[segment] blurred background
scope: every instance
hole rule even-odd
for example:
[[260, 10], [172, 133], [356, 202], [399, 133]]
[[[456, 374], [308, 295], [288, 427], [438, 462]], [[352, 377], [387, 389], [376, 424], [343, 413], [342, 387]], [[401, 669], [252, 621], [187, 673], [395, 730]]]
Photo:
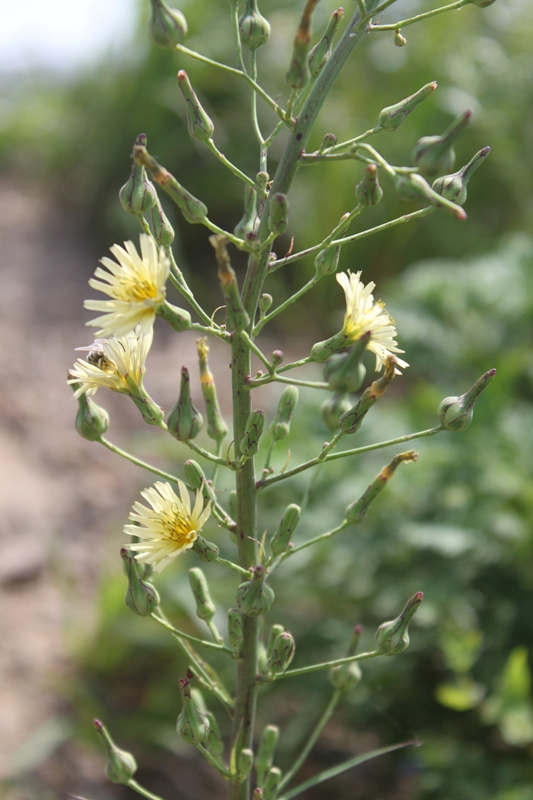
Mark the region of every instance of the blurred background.
[[[412, 147], [421, 136], [442, 133], [457, 114], [472, 107], [473, 123], [456, 145], [458, 168], [488, 144], [492, 154], [470, 183], [465, 224], [439, 213], [343, 248], [340, 269], [362, 270], [395, 319], [410, 368], [368, 418], [352, 447], [434, 426], [440, 399], [463, 392], [485, 371], [496, 366], [498, 376], [478, 402], [474, 424], [467, 431], [418, 441], [419, 463], [401, 469], [360, 527], [287, 563], [274, 581], [277, 600], [270, 622], [282, 622], [297, 636], [296, 666], [343, 653], [354, 624], [364, 625], [363, 649], [371, 649], [375, 627], [398, 614], [410, 594], [424, 590], [425, 600], [413, 623], [410, 649], [399, 657], [367, 663], [362, 683], [348, 695], [302, 771], [303, 778], [372, 748], [414, 739], [424, 745], [370, 762], [327, 784], [328, 797], [345, 800], [532, 800], [533, 734], [531, 682], [533, 626], [532, 339], [533, 299], [532, 175], [533, 101], [533, 9], [528, 0], [498, 0], [486, 10], [471, 6], [404, 30], [408, 45], [395, 48], [392, 34], [365, 36], [330, 95], [308, 149], [331, 130], [341, 142], [375, 125], [379, 111], [436, 79], [440, 88], [394, 133], [383, 133], [373, 142], [392, 164], [409, 164]], [[136, 0], [51, 2], [3, 8], [0, 34], [1, 362], [0, 407], [1, 597], [0, 775], [7, 800], [48, 800], [68, 793], [97, 800], [131, 797], [131, 791], [107, 782], [91, 721], [98, 716], [139, 760], [139, 781], [165, 798], [224, 797], [224, 787], [174, 732], [180, 705], [177, 683], [186, 666], [170, 640], [125, 608], [125, 583], [118, 554], [127, 513], [150, 477], [74, 433], [75, 405], [64, 381], [76, 347], [89, 342], [82, 305], [97, 261], [113, 243], [139, 235], [135, 223], [118, 204], [118, 190], [129, 177], [131, 147], [139, 131], [147, 133], [149, 150], [206, 204], [215, 223], [231, 231], [242, 214], [242, 189], [188, 133], [175, 73], [184, 67], [215, 125], [218, 148], [250, 175], [257, 171], [257, 154], [248, 123], [249, 94], [244, 85], [204, 65], [149, 45], [146, 34], [147, 4]], [[290, 229], [297, 251], [316, 243], [354, 204], [353, 190], [363, 173], [361, 164], [301, 168], [291, 194]], [[359, 495], [397, 449], [329, 464], [320, 474], [298, 532], [302, 538], [319, 534], [341, 521], [345, 506]], [[282, 347], [288, 359], [306, 356], [312, 343], [338, 330], [344, 298], [332, 278], [274, 321], [262, 341], [264, 352]], [[283, 725], [279, 764], [283, 768], [330, 696], [326, 674], [316, 673], [263, 691], [259, 723]], [[179, 472], [188, 450], [144, 428], [126, 398], [111, 394], [98, 399], [111, 412], [110, 440], [163, 468]], [[168, 410], [177, 398], [180, 366], [189, 366], [196, 398], [195, 337], [158, 327], [146, 377], [149, 392]], [[175, 254], [194, 291], [209, 310], [221, 304], [212, 252], [203, 228], [188, 225], [161, 199], [177, 233]], [[265, 0], [260, 8], [272, 25], [272, 41], [258, 52], [261, 80], [272, 95], [286, 97], [284, 80], [301, 1]], [[180, 4], [190, 25], [187, 46], [219, 60], [234, 64], [227, 3], [192, 0]], [[275, 452], [275, 468], [310, 458], [328, 435], [314, 395], [303, 392], [289, 440]], [[187, 578], [194, 557], [179, 559], [157, 582], [176, 627], [199, 632]], [[273, 531], [287, 503], [299, 502], [309, 486], [305, 474], [263, 493], [261, 526]], [[311, 258], [278, 270], [266, 286], [278, 303], [314, 274]], [[418, 208], [402, 203], [384, 178], [384, 200], [357, 219], [356, 231]], [[224, 410], [229, 411], [228, 353], [213, 343], [211, 360]], [[234, 584], [210, 569], [211, 588], [221, 613], [234, 604]], [[399, 0], [384, 22], [428, 9], [423, 0]], [[314, 30], [320, 33], [336, 4], [323, 0], [315, 12]], [[269, 386], [256, 401], [272, 415], [280, 392]], [[274, 118], [260, 105], [261, 122], [268, 131]], [[224, 663], [215, 664], [230, 685], [233, 673]], [[289, 248], [288, 236], [275, 242], [279, 256]], [[212, 529], [224, 555], [232, 546]], [[283, 145], [282, 136], [271, 152], [274, 166]], [[319, 800], [322, 788], [303, 796]]]

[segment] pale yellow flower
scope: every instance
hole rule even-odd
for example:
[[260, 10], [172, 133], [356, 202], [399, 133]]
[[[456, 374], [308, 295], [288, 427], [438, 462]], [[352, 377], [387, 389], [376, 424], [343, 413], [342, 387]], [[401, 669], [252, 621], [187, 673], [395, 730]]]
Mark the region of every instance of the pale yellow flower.
[[152, 329], [146, 334], [131, 332], [128, 336], [106, 339], [98, 339], [90, 346], [76, 349], [89, 351], [87, 360], [78, 359], [70, 373], [69, 384], [79, 384], [73, 395], [77, 398], [82, 394], [92, 395], [101, 387], [125, 394], [137, 394], [138, 387], [142, 385], [142, 381], [145, 371], [145, 362], [154, 337]]
[[201, 491], [196, 492], [194, 506], [192, 510], [188, 491], [183, 481], [178, 481], [179, 497], [168, 483], [156, 482], [153, 487], [146, 489], [140, 493], [152, 508], [148, 508], [140, 502], [135, 503], [129, 517], [131, 521], [139, 524], [129, 524], [124, 527], [124, 533], [141, 538], [141, 542], [127, 545], [131, 550], [137, 551], [135, 557], [139, 562], [151, 564], [156, 572], [161, 572], [168, 563], [181, 553], [193, 546], [211, 511], [210, 502], [205, 507]]
[[162, 248], [158, 248], [152, 238], [146, 234], [140, 234], [140, 256], [132, 241], [124, 242], [124, 249], [117, 244], [110, 248], [111, 252], [116, 258], [116, 262], [107, 257], [100, 259], [106, 270], [98, 267], [95, 272], [95, 277], [88, 282], [91, 287], [108, 295], [112, 299], [106, 300], [86, 300], [84, 304], [85, 308], [105, 313], [87, 323], [88, 326], [101, 327], [96, 336], [124, 336], [138, 326], [141, 333], [147, 333], [153, 326], [157, 309], [165, 300], [165, 285], [169, 275], [170, 263]]
[[[375, 287], [375, 283], [371, 282], [365, 286], [360, 279], [361, 271], [353, 274], [349, 271], [345, 273], [340, 273], [335, 277], [344, 290], [346, 298], [346, 312], [342, 332], [347, 338], [346, 344], [353, 344], [359, 340], [362, 335], [370, 331], [370, 337], [367, 349], [374, 353], [376, 360], [375, 370], [380, 371], [384, 366], [388, 356], [405, 352], [397, 347], [396, 337], [397, 333], [394, 321], [385, 309], [384, 302], [375, 302], [372, 293]], [[399, 367], [404, 368], [409, 367], [408, 363], [397, 357], [397, 363]]]

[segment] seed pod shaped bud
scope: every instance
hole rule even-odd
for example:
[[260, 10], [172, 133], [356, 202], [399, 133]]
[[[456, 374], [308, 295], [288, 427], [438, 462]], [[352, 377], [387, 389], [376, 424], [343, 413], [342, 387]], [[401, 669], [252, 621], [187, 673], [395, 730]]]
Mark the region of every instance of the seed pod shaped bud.
[[437, 207], [443, 208], [447, 212], [452, 214], [456, 219], [463, 220], [467, 217], [466, 212], [459, 206], [440, 195], [435, 192], [421, 175], [414, 173], [402, 175], [396, 175], [394, 179], [396, 189], [400, 198], [408, 201], [421, 202], [428, 202]]
[[435, 81], [427, 84], [415, 93], [396, 104], [385, 108], [380, 112], [378, 120], [378, 126], [382, 129], [388, 131], [394, 131], [404, 122], [407, 117], [419, 104], [433, 93], [437, 87], [437, 82]]
[[150, 0], [151, 6], [151, 14], [148, 25], [148, 31], [150, 39], [155, 45], [174, 48], [176, 45], [181, 43], [188, 31], [186, 19], [180, 11], [174, 8], [167, 6], [163, 0]]
[[337, 31], [339, 24], [343, 18], [344, 12], [343, 8], [339, 8], [332, 13], [326, 29], [323, 35], [316, 45], [311, 49], [308, 59], [308, 65], [311, 75], [315, 77], [319, 74], [322, 69], [331, 55], [332, 49], [332, 43]]
[[264, 573], [264, 568], [261, 564], [254, 568], [252, 579], [244, 582], [239, 585], [237, 592], [237, 599], [238, 605], [242, 613], [252, 617], [264, 615], [269, 611], [275, 596], [271, 587], [266, 583]]
[[[147, 178], [145, 167], [133, 162], [130, 178], [120, 190], [119, 195], [120, 202], [124, 210], [135, 215], [147, 213], [157, 203], [157, 196], [155, 188]], [[135, 145], [145, 146], [147, 141], [146, 134], [142, 133], [137, 136]]]
[[404, 47], [407, 43], [407, 39], [403, 36], [399, 30], [396, 30], [394, 38], [394, 42], [395, 46], [400, 47]]
[[300, 520], [301, 510], [299, 506], [295, 504], [290, 504], [286, 509], [281, 519], [277, 530], [272, 539], [271, 543], [272, 553], [276, 556], [283, 554], [289, 549], [291, 545], [290, 540]]
[[285, 631], [284, 627], [280, 624], [275, 624], [271, 626], [265, 654], [265, 660], [270, 658], [274, 649], [275, 643], [279, 635]]
[[209, 753], [214, 756], [217, 757], [221, 756], [224, 750], [224, 746], [217, 721], [213, 713], [206, 710], [205, 715], [209, 724], [209, 734], [204, 742], [204, 746]]
[[369, 164], [366, 169], [363, 179], [356, 185], [355, 192], [355, 197], [361, 205], [368, 206], [375, 205], [380, 202], [383, 196], [383, 190], [379, 184], [376, 164]]
[[469, 0], [470, 3], [480, 8], [484, 8], [489, 6], [493, 4], [496, 0]]
[[[191, 459], [189, 459], [184, 464], [184, 469], [186, 477], [192, 489], [197, 490], [203, 489], [206, 484], [207, 486], [207, 479], [202, 469], [198, 463]], [[211, 499], [211, 493], [208, 491], [209, 499]]]
[[415, 146], [412, 153], [413, 162], [420, 170], [422, 174], [428, 177], [434, 177], [441, 173], [450, 171], [455, 161], [455, 151], [452, 145], [455, 140], [468, 125], [472, 116], [473, 111], [467, 110], [455, 120], [442, 136], [427, 136], [420, 139]]
[[370, 330], [362, 335], [355, 345], [347, 352], [332, 355], [325, 365], [324, 372], [324, 378], [329, 384], [332, 390], [343, 393], [354, 393], [358, 391], [361, 386], [366, 374], [366, 370], [361, 361], [362, 356], [370, 338]]
[[199, 535], [191, 548], [198, 556], [201, 561], [205, 563], [210, 563], [216, 561], [219, 555], [219, 548], [213, 543], [206, 540], [200, 535]]
[[230, 609], [228, 613], [228, 640], [233, 652], [234, 657], [239, 658], [243, 639], [243, 625], [241, 612], [237, 609]]
[[191, 85], [187, 74], [184, 70], [180, 70], [177, 75], [179, 86], [185, 100], [189, 133], [191, 137], [203, 142], [209, 142], [212, 138], [214, 131], [214, 124], [201, 105]]
[[357, 404], [339, 419], [339, 427], [342, 432], [346, 434], [352, 434], [357, 432], [361, 426], [363, 420], [370, 409], [375, 403], [384, 393], [394, 378], [396, 373], [396, 358], [393, 356], [389, 356], [386, 361], [384, 375], [372, 383], [363, 393]]
[[277, 193], [273, 195], [269, 204], [268, 217], [268, 230], [277, 236], [281, 235], [286, 232], [288, 225], [288, 201], [286, 195], [281, 193]]
[[208, 354], [209, 350], [206, 338], [201, 338], [196, 341], [199, 361], [201, 388], [206, 408], [207, 424], [207, 434], [219, 444], [221, 443], [227, 433], [227, 427], [221, 415], [218, 403], [216, 389], [213, 377], [208, 365]]
[[330, 132], [325, 134], [321, 143], [319, 147], [319, 153], [323, 152], [329, 148], [334, 146], [337, 142], [337, 138], [335, 134]]
[[102, 722], [95, 718], [93, 724], [97, 734], [104, 748], [106, 756], [105, 773], [109, 780], [115, 783], [127, 785], [137, 770], [137, 764], [135, 758], [129, 753], [117, 747]]
[[239, 444], [239, 448], [242, 458], [246, 460], [254, 456], [257, 452], [260, 438], [263, 432], [265, 421], [265, 414], [263, 410], [258, 409], [251, 412], [246, 424], [244, 433]]
[[272, 304], [273, 300], [273, 296], [267, 293], [262, 293], [259, 298], [258, 305], [261, 318], [265, 316]]
[[282, 351], [280, 350], [276, 350], [272, 352], [272, 364], [274, 368], [275, 368], [282, 363], [284, 359], [284, 355]]
[[496, 369], [492, 369], [482, 375], [470, 389], [463, 395], [456, 397], [449, 397], [444, 399], [439, 406], [438, 413], [439, 418], [444, 429], [455, 432], [463, 431], [472, 423], [474, 405], [479, 395], [493, 379], [496, 374]]
[[393, 476], [399, 464], [415, 462], [418, 460], [418, 452], [411, 450], [400, 454], [394, 457], [390, 463], [384, 467], [368, 487], [360, 498], [347, 507], [345, 513], [345, 520], [352, 524], [359, 524], [365, 517], [370, 505], [381, 491], [382, 491]]
[[295, 411], [299, 395], [298, 387], [288, 386], [281, 394], [275, 416], [269, 428], [270, 433], [274, 442], [284, 439], [288, 434], [290, 430], [290, 424]]
[[330, 432], [334, 432], [338, 430], [340, 417], [347, 413], [351, 409], [353, 404], [347, 394], [341, 393], [336, 393], [322, 404], [321, 409], [321, 415], [323, 421]]
[[191, 315], [186, 310], [173, 305], [165, 300], [161, 306], [156, 311], [157, 315], [170, 325], [176, 332], [182, 332], [191, 328]]
[[276, 638], [270, 657], [267, 659], [267, 671], [272, 674], [279, 674], [285, 671], [290, 664], [294, 656], [295, 650], [295, 644], [293, 636], [289, 632], [285, 631]]
[[389, 656], [395, 655], [401, 653], [408, 647], [409, 643], [408, 625], [423, 599], [423, 592], [418, 592], [410, 598], [399, 617], [391, 621], [383, 623], [378, 629], [376, 633], [376, 643], [381, 654]]
[[254, 752], [250, 749], [247, 748], [240, 751], [237, 762], [237, 771], [240, 778], [244, 781], [249, 774], [252, 768], [254, 760]]
[[175, 233], [173, 228], [160, 202], [158, 197], [155, 204], [151, 210], [151, 219], [154, 236], [159, 245], [167, 246], [171, 245], [175, 237]]
[[433, 191], [462, 207], [467, 198], [467, 185], [470, 178], [473, 173], [483, 162], [487, 157], [491, 148], [487, 146], [479, 151], [471, 160], [456, 173], [446, 175], [435, 180], [432, 186]]
[[204, 621], [208, 621], [212, 620], [216, 612], [215, 606], [210, 596], [206, 578], [203, 572], [200, 568], [191, 568], [189, 571], [189, 580], [192, 592], [194, 596], [196, 604], [196, 612], [198, 617]]
[[182, 367], [180, 392], [179, 399], [171, 411], [167, 420], [168, 431], [180, 441], [186, 442], [195, 438], [198, 434], [203, 423], [203, 418], [201, 414], [192, 402], [190, 394], [190, 384], [189, 373], [186, 367]]
[[198, 711], [192, 700], [190, 682], [186, 679], [180, 679], [179, 683], [183, 702], [183, 708], [177, 720], [177, 731], [181, 738], [188, 744], [192, 744], [196, 746], [205, 743], [209, 734], [209, 720], [206, 714]]
[[314, 261], [314, 265], [316, 270], [316, 276], [320, 277], [335, 273], [338, 267], [341, 249], [341, 246], [329, 247], [320, 251], [317, 255]]
[[263, 794], [264, 800], [276, 800], [279, 791], [282, 774], [281, 770], [277, 767], [273, 767], [268, 771], [263, 788]]
[[246, 0], [244, 11], [238, 22], [239, 34], [242, 44], [253, 50], [267, 43], [270, 36], [270, 24], [260, 13], [257, 6], [257, 0]]
[[356, 661], [351, 663], [344, 664], [331, 668], [329, 675], [330, 682], [334, 688], [344, 692], [349, 691], [357, 686], [362, 679], [362, 672], [360, 666]]
[[253, 187], [246, 185], [244, 192], [244, 213], [242, 217], [235, 227], [234, 232], [235, 236], [250, 242], [255, 240], [259, 223], [259, 218], [257, 212], [257, 194]]
[[149, 396], [142, 387], [139, 387], [139, 393], [130, 395], [131, 399], [139, 410], [145, 422], [150, 425], [158, 426], [163, 422], [164, 416], [164, 412]]
[[279, 736], [279, 728], [274, 725], [268, 725], [263, 729], [257, 753], [255, 766], [257, 774], [257, 781], [260, 786], [264, 786], [265, 780], [268, 773], [272, 766], [275, 751]]
[[[109, 416], [106, 410], [98, 405], [89, 397], [84, 393], [77, 398], [78, 405], [78, 409], [75, 420], [75, 426], [78, 433], [81, 437], [90, 441], [98, 441], [102, 435], [106, 432], [109, 424]], [[79, 388], [79, 384], [73, 382], [70, 387], [75, 391]], [[70, 380], [73, 377], [71, 373], [67, 374]]]
[[139, 574], [136, 560], [130, 551], [126, 548], [121, 548], [120, 553], [123, 563], [124, 571], [128, 579], [128, 589], [125, 596], [125, 602], [128, 608], [135, 613], [141, 616], [150, 616], [160, 603], [160, 598], [158, 593], [152, 585], [143, 581]]
[[148, 168], [154, 181], [168, 194], [177, 205], [186, 221], [192, 224], [203, 222], [207, 216], [208, 210], [206, 206], [183, 187], [171, 173], [157, 162], [148, 152], [145, 146], [135, 144], [133, 151], [133, 158], [136, 163]]
[[231, 265], [229, 256], [227, 250], [227, 238], [223, 235], [214, 235], [209, 237], [209, 242], [213, 246], [218, 266], [218, 275], [226, 305], [227, 328], [231, 331], [244, 331], [249, 325], [249, 317], [243, 305], [237, 283], [236, 274]]

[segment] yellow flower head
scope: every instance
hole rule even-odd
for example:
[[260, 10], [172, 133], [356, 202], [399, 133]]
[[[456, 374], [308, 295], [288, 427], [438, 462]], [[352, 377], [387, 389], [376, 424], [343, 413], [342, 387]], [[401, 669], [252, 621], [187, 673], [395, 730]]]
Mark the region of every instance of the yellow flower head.
[[188, 491], [183, 481], [178, 481], [179, 498], [168, 483], [156, 482], [153, 487], [146, 489], [140, 493], [152, 508], [148, 508], [140, 502], [135, 503], [129, 517], [131, 521], [139, 524], [125, 525], [124, 533], [141, 538], [141, 542], [127, 545], [131, 550], [137, 551], [135, 558], [140, 562], [152, 564], [156, 572], [161, 572], [166, 565], [182, 552], [192, 547], [197, 539], [200, 531], [210, 515], [211, 509], [209, 502], [205, 507], [201, 491], [196, 492], [195, 502], [192, 510]]
[[69, 373], [70, 377], [68, 384], [79, 384], [74, 393], [76, 399], [82, 394], [93, 395], [99, 387], [109, 388], [117, 392], [129, 394], [142, 384], [143, 376], [145, 372], [145, 361], [153, 340], [153, 332], [151, 328], [148, 334], [132, 332], [127, 336], [108, 339], [98, 339], [90, 346], [76, 349], [89, 351], [86, 361], [79, 358]]
[[106, 269], [98, 267], [95, 272], [95, 277], [88, 282], [91, 287], [108, 295], [112, 299], [106, 300], [86, 300], [84, 304], [85, 308], [105, 313], [87, 323], [88, 326], [101, 327], [96, 336], [123, 336], [139, 326], [141, 333], [147, 333], [153, 326], [157, 309], [165, 300], [165, 285], [170, 271], [170, 263], [162, 248], [158, 249], [150, 235], [140, 234], [140, 256], [132, 241], [124, 242], [124, 248], [114, 244], [110, 249], [117, 262], [105, 257], [100, 260]]
[[[394, 321], [385, 309], [384, 303], [380, 302], [375, 303], [372, 294], [376, 284], [372, 282], [365, 286], [360, 279], [361, 272], [353, 274], [349, 271], [345, 273], [340, 273], [335, 277], [344, 290], [346, 298], [346, 312], [342, 331], [347, 337], [347, 345], [354, 344], [364, 334], [370, 331], [370, 337], [367, 348], [375, 354], [376, 358], [375, 371], [381, 371], [389, 355], [405, 352], [398, 348], [395, 338], [397, 334]], [[403, 369], [409, 366], [407, 362], [397, 357], [397, 365]]]

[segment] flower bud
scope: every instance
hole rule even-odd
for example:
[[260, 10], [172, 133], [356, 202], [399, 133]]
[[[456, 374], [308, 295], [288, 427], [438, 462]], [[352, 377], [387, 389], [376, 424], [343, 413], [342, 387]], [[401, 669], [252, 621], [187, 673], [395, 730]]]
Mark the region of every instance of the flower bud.
[[264, 317], [272, 305], [273, 299], [272, 294], [264, 293], [260, 295], [258, 302], [258, 306], [261, 317]]
[[150, 616], [160, 604], [160, 598], [158, 593], [152, 585], [144, 582], [139, 575], [138, 570], [137, 563], [131, 552], [126, 548], [121, 548], [120, 553], [123, 563], [124, 570], [128, 580], [128, 589], [125, 596], [125, 602], [128, 608], [135, 613], [141, 616]]
[[320, 277], [335, 273], [338, 267], [340, 257], [341, 247], [337, 246], [338, 247], [329, 247], [320, 251], [317, 255], [314, 261], [314, 265], [316, 270], [316, 276]]
[[176, 45], [181, 43], [188, 31], [186, 19], [180, 11], [174, 8], [167, 6], [163, 0], [150, 0], [151, 6], [151, 14], [148, 25], [149, 36], [151, 40], [155, 45], [174, 48]]
[[272, 362], [272, 366], [275, 368], [280, 365], [283, 361], [284, 359], [284, 355], [282, 351], [280, 350], [276, 350], [272, 352], [271, 360]]
[[316, 363], [323, 363], [329, 359], [333, 354], [342, 350], [346, 347], [347, 335], [344, 331], [341, 331], [326, 340], [317, 343], [313, 345], [309, 358]]
[[157, 315], [170, 325], [176, 332], [182, 332], [191, 328], [191, 316], [189, 312], [184, 309], [174, 306], [165, 300], [161, 306], [157, 310]]
[[403, 36], [399, 30], [396, 30], [394, 38], [394, 42], [395, 46], [400, 47], [404, 47], [407, 43], [407, 39]]
[[389, 656], [398, 654], [402, 652], [408, 647], [409, 643], [408, 625], [423, 599], [423, 592], [418, 592], [410, 598], [399, 617], [391, 621], [383, 623], [378, 629], [376, 633], [376, 643], [381, 654]]
[[389, 356], [386, 361], [384, 375], [372, 383], [363, 393], [357, 404], [349, 411], [342, 416], [339, 421], [339, 427], [342, 432], [346, 434], [352, 434], [357, 432], [361, 426], [363, 420], [370, 409], [375, 403], [385, 392], [395, 376], [396, 365], [397, 361], [394, 356]]
[[370, 337], [370, 330], [360, 337], [356, 344], [347, 352], [332, 355], [325, 365], [324, 372], [324, 377], [333, 391], [343, 393], [354, 393], [359, 390], [364, 380], [367, 371], [361, 361], [362, 356], [368, 344]]
[[286, 80], [289, 86], [293, 89], [301, 89], [309, 82], [310, 74], [308, 63], [308, 56], [310, 40], [309, 34], [303, 35], [299, 29], [294, 41], [292, 55], [289, 69], [286, 75]]
[[355, 197], [361, 205], [368, 206], [375, 205], [380, 202], [383, 196], [383, 191], [378, 180], [378, 170], [376, 164], [369, 164], [366, 168], [365, 174], [362, 180], [355, 186]]
[[213, 713], [206, 710], [205, 715], [209, 724], [209, 734], [204, 742], [204, 746], [209, 753], [214, 756], [217, 757], [221, 756], [224, 750], [224, 746], [217, 721]]
[[272, 766], [274, 754], [279, 736], [279, 728], [274, 725], [268, 725], [263, 730], [257, 753], [255, 766], [257, 774], [257, 781], [260, 786], [263, 786], [267, 775]]
[[450, 431], [456, 432], [465, 430], [472, 423], [474, 405], [479, 395], [493, 379], [496, 374], [496, 370], [492, 369], [482, 375], [470, 389], [470, 390], [461, 396], [445, 398], [441, 403], [438, 410], [438, 415], [443, 428]]
[[94, 719], [93, 724], [97, 734], [104, 748], [106, 756], [105, 773], [109, 780], [115, 783], [126, 785], [130, 782], [137, 769], [137, 764], [135, 758], [129, 753], [120, 749], [116, 746], [104, 725], [98, 719]]
[[233, 650], [233, 656], [236, 658], [240, 658], [240, 654], [243, 638], [243, 625], [241, 612], [237, 609], [230, 609], [228, 613], [228, 640], [230, 645]]
[[290, 664], [294, 656], [295, 650], [295, 644], [293, 636], [289, 632], [285, 631], [278, 635], [275, 641], [270, 655], [267, 660], [267, 672], [273, 674], [279, 674], [285, 671]]
[[242, 217], [235, 227], [234, 232], [235, 236], [250, 242], [255, 240], [257, 231], [259, 224], [259, 218], [257, 212], [257, 194], [253, 187], [246, 185], [244, 192], [244, 213]]
[[249, 317], [243, 305], [237, 283], [236, 274], [231, 265], [229, 256], [227, 250], [227, 238], [223, 235], [214, 235], [209, 237], [209, 241], [215, 250], [216, 259], [218, 266], [218, 275], [226, 305], [227, 327], [230, 331], [242, 331], [249, 327], [250, 322]]
[[284, 439], [288, 434], [290, 430], [290, 424], [295, 411], [299, 395], [298, 387], [288, 386], [282, 393], [278, 402], [277, 410], [274, 419], [270, 425], [269, 430], [274, 442]]
[[259, 441], [263, 431], [265, 422], [265, 414], [262, 409], [252, 411], [246, 423], [245, 430], [239, 445], [240, 452], [243, 459], [247, 460], [255, 455], [258, 450]]
[[259, 187], [264, 191], [266, 191], [269, 183], [270, 179], [269, 173], [265, 171], [261, 171], [256, 174], [256, 182]]
[[168, 431], [179, 440], [186, 442], [195, 438], [198, 434], [203, 423], [203, 418], [201, 414], [192, 402], [190, 395], [190, 381], [188, 371], [186, 367], [182, 367], [180, 393], [179, 398], [169, 415], [167, 421]]
[[[90, 441], [98, 441], [108, 428], [109, 422], [109, 416], [106, 410], [95, 403], [86, 393], [82, 393], [77, 399], [78, 405], [78, 409], [75, 420], [75, 427], [78, 433], [81, 437]], [[71, 383], [71, 387], [75, 392], [79, 387], [79, 383]], [[72, 379], [72, 375], [69, 371], [68, 378]]]
[[244, 781], [249, 774], [252, 768], [254, 760], [254, 755], [252, 749], [247, 748], [240, 751], [238, 758], [237, 767], [238, 774], [240, 778]]
[[345, 692], [349, 691], [357, 686], [362, 679], [362, 672], [360, 666], [356, 661], [351, 663], [344, 664], [331, 668], [329, 674], [329, 678], [330, 682], [335, 689]]
[[206, 408], [207, 424], [207, 432], [208, 436], [216, 441], [218, 445], [222, 442], [227, 433], [227, 427], [221, 415], [218, 403], [216, 389], [213, 377], [208, 365], [208, 354], [209, 350], [206, 338], [201, 338], [196, 341], [199, 360], [201, 387]]
[[187, 679], [180, 679], [179, 683], [183, 702], [183, 708], [177, 720], [177, 731], [179, 736], [188, 744], [192, 744], [196, 746], [205, 743], [209, 735], [209, 720], [206, 714], [197, 710], [192, 701], [190, 684]]
[[[186, 477], [192, 489], [197, 490], [203, 489], [208, 486], [205, 474], [200, 466], [196, 461], [189, 459], [184, 464], [184, 469]], [[207, 499], [212, 500], [211, 493], [208, 488], [205, 497], [207, 494]]]
[[330, 57], [332, 52], [331, 48], [333, 40], [336, 34], [338, 26], [344, 15], [344, 10], [339, 8], [332, 13], [326, 29], [323, 35], [316, 45], [311, 49], [308, 59], [308, 65], [311, 75], [315, 77], [318, 75]]
[[317, 152], [321, 153], [333, 146], [337, 143], [337, 138], [335, 134], [328, 132], [324, 136]]
[[288, 225], [288, 201], [286, 195], [281, 193], [276, 193], [271, 198], [268, 209], [268, 217], [267, 224], [269, 232], [279, 236], [286, 232]]
[[388, 131], [394, 131], [403, 123], [408, 115], [425, 99], [430, 96], [437, 87], [437, 83], [433, 81], [422, 88], [412, 95], [392, 106], [385, 108], [380, 112], [378, 120], [378, 126], [382, 129]]
[[489, 6], [493, 4], [496, 0], [469, 0], [470, 3], [480, 8], [484, 8]]
[[[133, 162], [132, 166], [131, 175], [126, 184], [120, 189], [119, 196], [120, 202], [124, 210], [137, 216], [148, 212], [157, 203], [157, 195], [154, 185], [147, 179], [145, 167]], [[137, 136], [135, 144], [141, 146], [145, 146], [147, 141], [146, 134], [142, 133]]]
[[345, 414], [351, 409], [353, 404], [347, 394], [341, 393], [336, 393], [323, 403], [320, 410], [323, 421], [330, 432], [334, 432], [338, 430], [340, 417]]
[[252, 796], [252, 800], [264, 800], [263, 796], [263, 792], [261, 788], [260, 787], [256, 787], [253, 791]]
[[173, 227], [168, 219], [158, 198], [156, 198], [156, 202], [151, 211], [151, 219], [154, 237], [159, 245], [166, 246], [170, 246], [174, 240], [175, 234]]
[[433, 191], [462, 207], [467, 198], [467, 185], [470, 178], [473, 173], [483, 162], [487, 157], [491, 148], [487, 146], [481, 150], [463, 167], [458, 172], [446, 175], [435, 180], [432, 186]]
[[279, 791], [282, 774], [281, 770], [276, 767], [272, 767], [267, 773], [263, 789], [263, 796], [264, 800], [276, 800]]
[[237, 591], [237, 603], [242, 613], [252, 617], [264, 615], [269, 611], [275, 596], [271, 587], [266, 583], [264, 573], [264, 567], [260, 565], [254, 568], [252, 579], [241, 583]]
[[209, 563], [216, 561], [219, 555], [219, 548], [213, 543], [206, 540], [200, 535], [199, 535], [191, 548], [198, 556], [202, 562]]
[[163, 422], [164, 416], [164, 412], [149, 396], [140, 385], [138, 388], [138, 393], [131, 393], [130, 396], [132, 400], [140, 412], [145, 422], [150, 425], [158, 426]]
[[279, 524], [278, 528], [271, 541], [272, 553], [276, 556], [280, 555], [286, 552], [291, 547], [290, 540], [299, 522], [301, 514], [301, 510], [299, 506], [295, 504], [291, 504], [286, 509]]
[[421, 202], [428, 202], [437, 207], [442, 208], [453, 215], [457, 219], [462, 220], [466, 219], [466, 212], [459, 206], [440, 195], [431, 188], [427, 182], [421, 175], [414, 173], [407, 174], [397, 174], [394, 179], [396, 189], [400, 198], [408, 201]]
[[275, 643], [279, 635], [283, 633], [285, 629], [283, 625], [278, 623], [271, 626], [265, 656], [266, 660], [270, 658], [274, 649]]
[[191, 568], [189, 571], [189, 581], [196, 603], [196, 612], [198, 617], [208, 623], [215, 616], [216, 610], [215, 606], [210, 596], [206, 578], [203, 572], [200, 568]]
[[455, 151], [452, 145], [455, 140], [468, 124], [473, 113], [471, 110], [467, 110], [455, 120], [442, 136], [427, 136], [420, 139], [415, 146], [412, 153], [413, 162], [425, 176], [434, 177], [441, 173], [450, 171], [455, 161]]
[[214, 124], [201, 105], [191, 85], [187, 74], [184, 70], [180, 70], [177, 75], [179, 86], [185, 100], [189, 133], [191, 137], [203, 142], [209, 142], [212, 138], [214, 131]]
[[242, 44], [253, 50], [267, 43], [270, 36], [270, 24], [260, 13], [257, 6], [257, 0], [246, 0], [244, 11], [238, 22], [239, 34]]
[[390, 463], [383, 468], [359, 499], [348, 506], [345, 512], [345, 520], [352, 524], [358, 524], [362, 521], [366, 514], [370, 505], [391, 479], [400, 463], [406, 463], [415, 462], [419, 459], [416, 451], [412, 450], [400, 454], [394, 457]]

